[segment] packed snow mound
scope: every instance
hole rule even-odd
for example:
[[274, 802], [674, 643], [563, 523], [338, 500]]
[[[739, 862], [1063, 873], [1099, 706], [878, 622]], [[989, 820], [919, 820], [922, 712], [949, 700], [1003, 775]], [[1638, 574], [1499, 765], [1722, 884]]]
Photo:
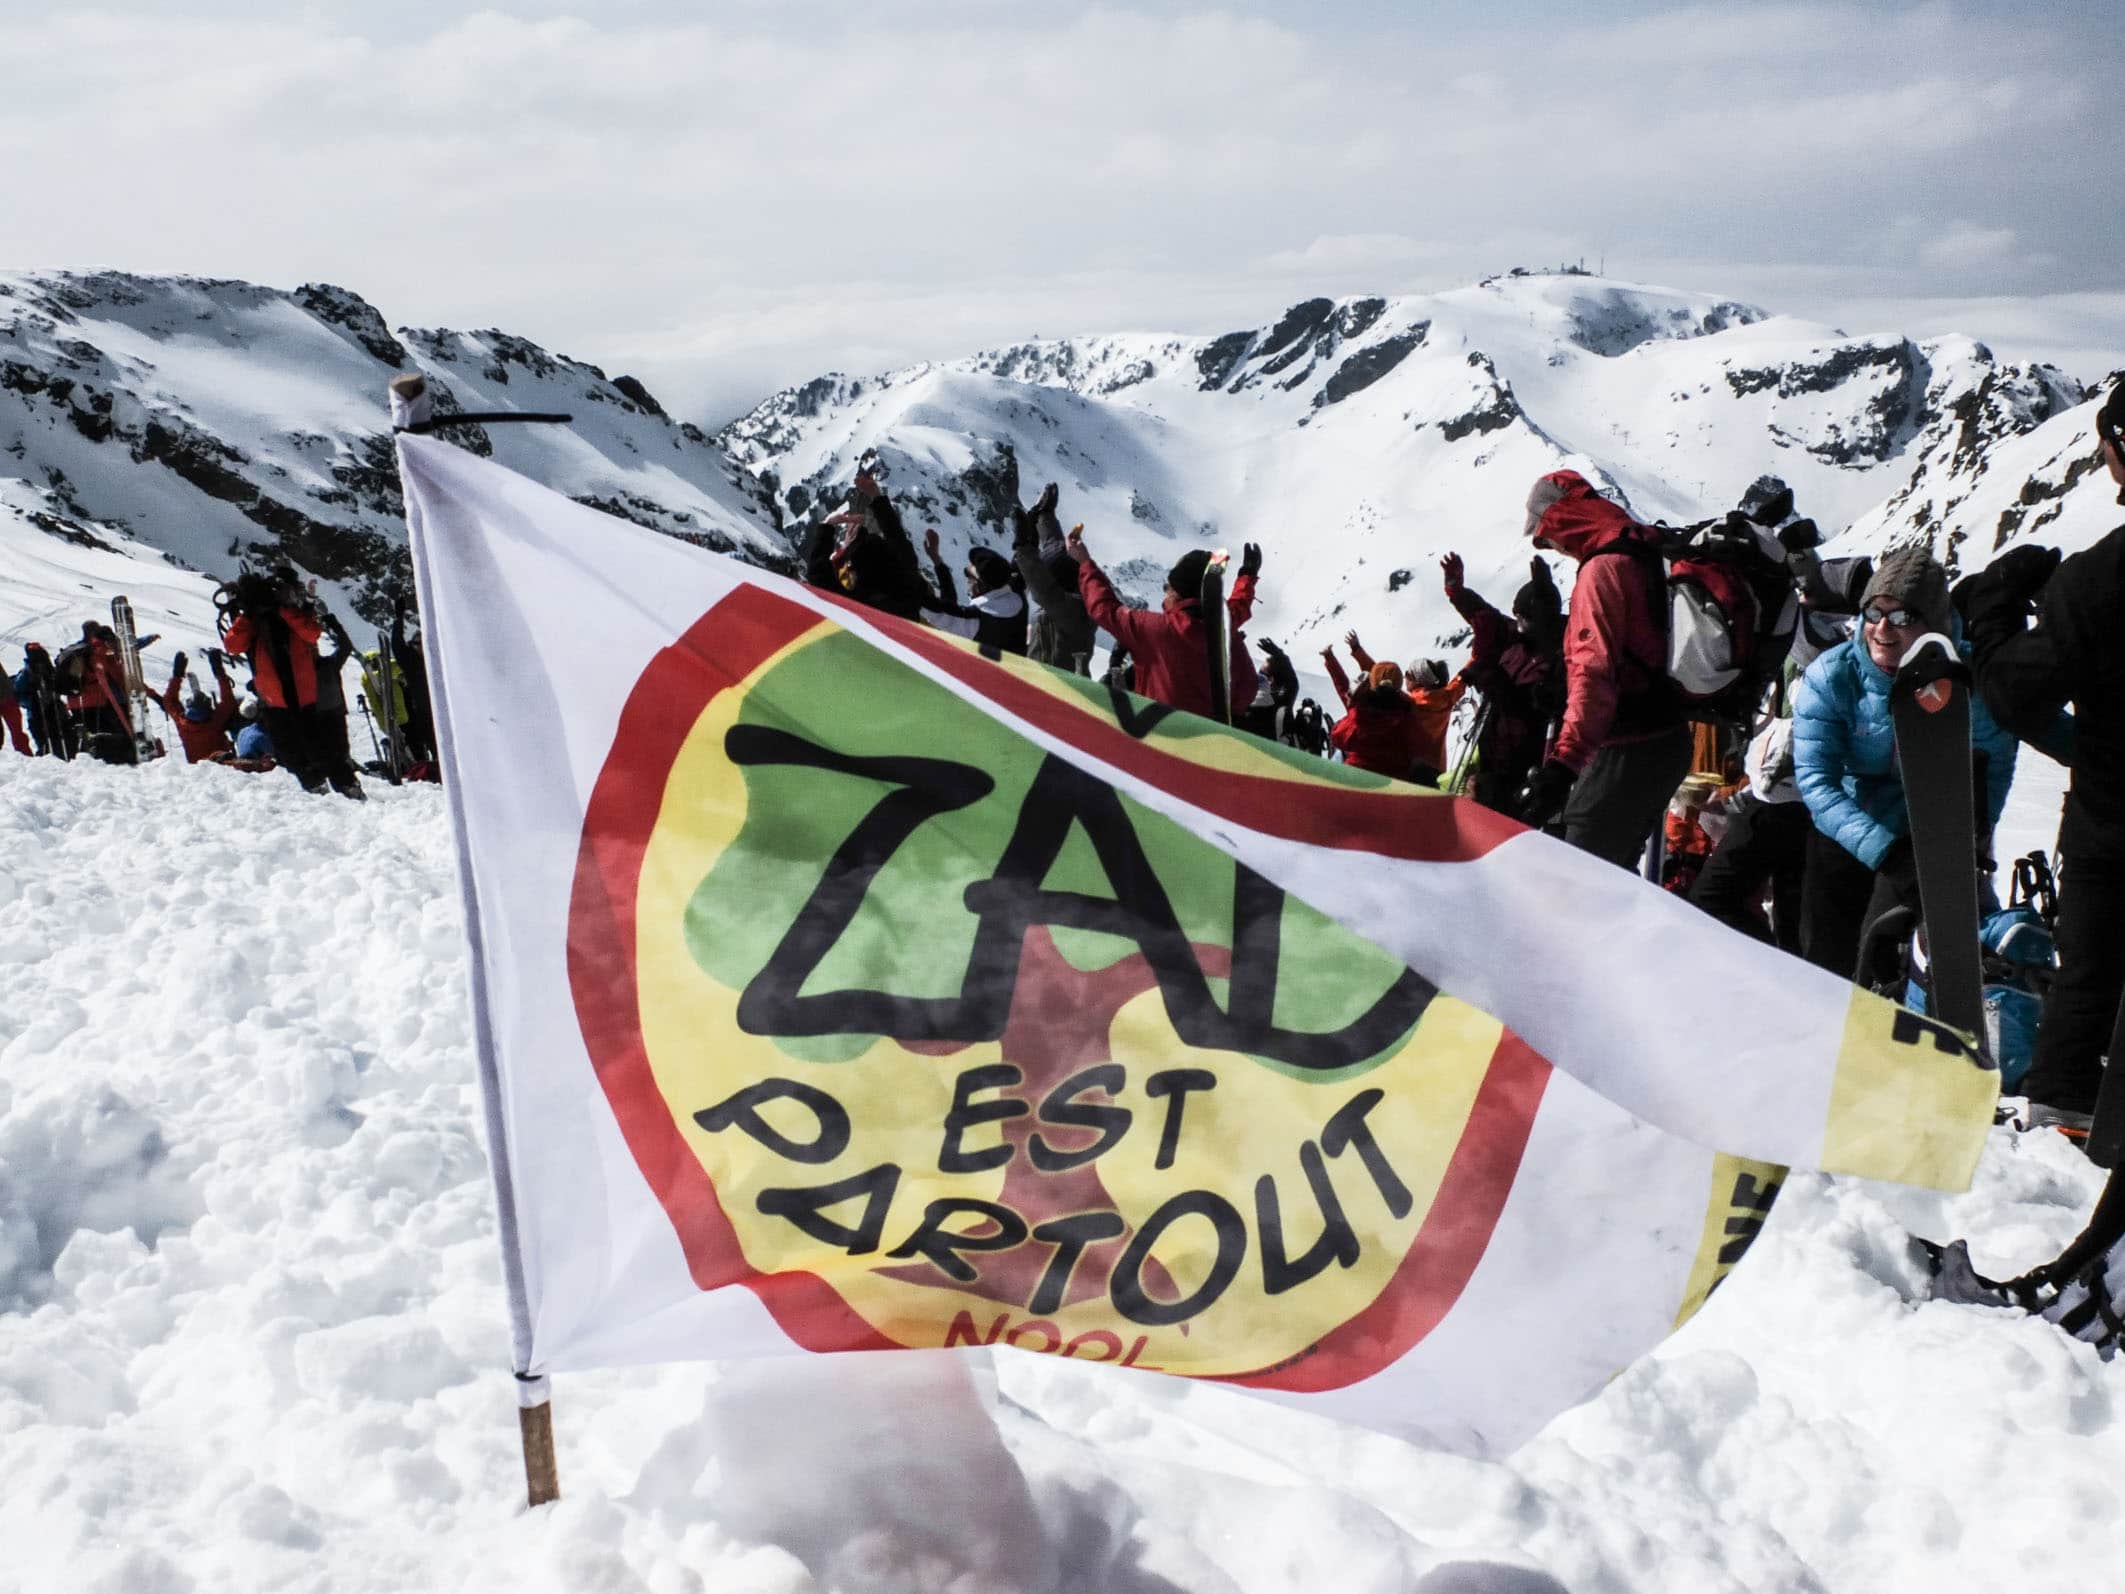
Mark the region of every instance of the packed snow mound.
[[27, 1591], [648, 1589], [726, 1594], [1197, 1594], [1740, 1591], [1923, 1594], [2047, 1584], [2099, 1586], [2116, 1561], [2125, 1466], [2125, 1372], [2043, 1322], [1976, 1308], [1919, 1303], [1910, 1234], [1974, 1236], [1979, 1266], [2012, 1273], [2050, 1254], [2078, 1227], [2097, 1175], [2056, 1137], [1996, 1135], [1973, 1192], [1960, 1198], [1796, 1176], [1750, 1254], [1703, 1312], [1665, 1346], [1505, 1460], [1430, 1453], [1215, 1387], [991, 1351], [643, 1368], [555, 1380], [563, 1501], [525, 1513], [491, 1194], [482, 1144], [450, 830], [436, 789], [375, 787], [365, 806], [213, 767], [64, 765], [0, 753], [0, 1476], [7, 1587]]
[[1512, 275], [1437, 295], [1304, 300], [1264, 326], [1201, 339], [1142, 333], [1030, 343], [873, 376], [830, 375], [773, 397], [718, 435], [733, 457], [761, 475], [792, 525], [818, 517], [867, 466], [958, 556], [971, 544], [1007, 542], [1009, 506], [1058, 481], [1064, 525], [1082, 521], [1095, 554], [1140, 601], [1156, 601], [1163, 572], [1187, 546], [1262, 543], [1268, 556], [1253, 634], [1277, 638], [1299, 658], [1355, 626], [1384, 657], [1449, 652], [1464, 629], [1439, 590], [1437, 557], [1462, 552], [1472, 586], [1503, 608], [1527, 573], [1521, 506], [1535, 476], [1575, 467], [1645, 518], [1684, 523], [1727, 511], [1760, 473], [1778, 473], [1794, 486], [1801, 509], [1833, 535], [1867, 519], [1872, 546], [1931, 533], [1932, 524], [1881, 508], [1943, 454], [1978, 461], [2082, 400], [2079, 383], [2050, 367], [2005, 365], [1972, 339], [1848, 334], [1714, 296], [1570, 273]]
[[313, 283], [290, 292], [233, 281], [96, 272], [0, 275], [0, 473], [51, 495], [64, 516], [104, 524], [220, 578], [243, 564], [285, 561], [334, 585], [375, 619], [382, 585], [401, 561], [405, 535], [384, 388], [394, 374], [418, 369], [430, 378], [442, 412], [558, 411], [576, 416], [569, 428], [518, 425], [454, 432], [456, 439], [579, 499], [655, 528], [770, 563], [787, 558], [771, 507], [698, 429], [669, 417], [641, 385], [502, 333], [393, 331], [376, 309], [346, 289]]

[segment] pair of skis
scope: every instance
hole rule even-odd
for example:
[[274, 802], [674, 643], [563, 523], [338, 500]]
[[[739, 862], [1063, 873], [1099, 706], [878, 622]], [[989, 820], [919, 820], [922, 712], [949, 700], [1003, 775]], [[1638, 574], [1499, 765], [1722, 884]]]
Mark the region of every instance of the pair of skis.
[[161, 749], [149, 733], [147, 716], [148, 696], [142, 665], [139, 636], [130, 599], [122, 595], [113, 599], [111, 604], [112, 626], [116, 635], [121, 677], [120, 685], [125, 699], [124, 716], [131, 741], [134, 763], [141, 764], [161, 755]]
[[1211, 717], [1228, 726], [1232, 721], [1230, 694], [1231, 670], [1231, 629], [1226, 607], [1226, 574], [1229, 556], [1225, 551], [1212, 553], [1205, 569], [1200, 592], [1201, 613], [1204, 618], [1211, 696]]

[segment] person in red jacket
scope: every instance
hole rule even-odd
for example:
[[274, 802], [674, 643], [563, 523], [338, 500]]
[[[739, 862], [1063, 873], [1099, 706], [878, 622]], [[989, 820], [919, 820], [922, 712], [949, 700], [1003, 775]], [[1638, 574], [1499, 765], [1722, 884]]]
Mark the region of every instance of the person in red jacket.
[[1529, 782], [1520, 817], [1532, 826], [1560, 825], [1565, 840], [1624, 867], [1632, 867], [1690, 766], [1693, 740], [1668, 673], [1665, 577], [1652, 532], [1568, 469], [1540, 477], [1528, 499], [1526, 530], [1537, 546], [1562, 551], [1580, 564], [1567, 612], [1564, 649], [1566, 690], [1562, 724], [1548, 757]]
[[168, 683], [156, 699], [168, 714], [175, 726], [188, 763], [207, 761], [234, 752], [228, 729], [237, 716], [239, 704], [219, 652], [210, 649], [207, 657], [218, 687], [218, 701], [212, 701], [197, 691], [186, 699], [180, 689], [186, 675], [187, 655], [181, 651], [176, 655]]
[[1514, 813], [1529, 777], [1542, 761], [1549, 729], [1562, 705], [1562, 655], [1563, 603], [1539, 554], [1531, 560], [1531, 578], [1514, 597], [1510, 618], [1465, 585], [1463, 560], [1452, 551], [1441, 559], [1444, 594], [1471, 627], [1471, 654], [1460, 678], [1483, 697], [1474, 731], [1476, 764], [1473, 791], [1476, 802], [1502, 813]]
[[16, 751], [25, 756], [34, 756], [27, 734], [11, 673], [0, 665], [0, 723], [4, 723], [9, 741]]
[[[1201, 549], [1189, 552], [1170, 569], [1160, 613], [1127, 608], [1091, 557], [1078, 527], [1071, 532], [1064, 548], [1078, 563], [1079, 592], [1092, 623], [1116, 638], [1135, 660], [1135, 692], [1182, 711], [1207, 716], [1213, 712], [1208, 638], [1199, 594], [1210, 555]], [[1258, 674], [1245, 645], [1243, 629], [1251, 615], [1261, 561], [1259, 545], [1245, 544], [1241, 570], [1228, 595], [1231, 673], [1229, 703], [1235, 717], [1252, 703], [1258, 691]]]
[[83, 748], [101, 761], [130, 765], [137, 756], [115, 633], [98, 621], [84, 621], [81, 640], [63, 651], [55, 663], [67, 691], [65, 706], [74, 714]]
[[[1466, 683], [1459, 675], [1449, 680], [1444, 661], [1426, 660], [1401, 673], [1402, 688], [1415, 711], [1412, 773], [1406, 777], [1421, 785], [1436, 786], [1446, 764], [1446, 746], [1452, 713], [1466, 691]], [[1344, 638], [1359, 669], [1370, 675], [1375, 664], [1352, 629]]]
[[[1419, 779], [1420, 749], [1424, 731], [1415, 705], [1405, 691], [1405, 678], [1400, 666], [1390, 661], [1359, 660], [1366, 673], [1353, 690], [1332, 646], [1322, 650], [1322, 660], [1346, 712], [1330, 733], [1330, 740], [1351, 767], [1379, 773], [1398, 780], [1430, 783]], [[1435, 780], [1436, 768], [1425, 771]]]
[[321, 721], [317, 643], [325, 630], [291, 572], [275, 578], [249, 572], [226, 588], [226, 609], [234, 615], [223, 631], [226, 651], [248, 659], [261, 706], [261, 716], [279, 764], [292, 772], [306, 791], [320, 792], [327, 786], [357, 800], [365, 795], [348, 757]]

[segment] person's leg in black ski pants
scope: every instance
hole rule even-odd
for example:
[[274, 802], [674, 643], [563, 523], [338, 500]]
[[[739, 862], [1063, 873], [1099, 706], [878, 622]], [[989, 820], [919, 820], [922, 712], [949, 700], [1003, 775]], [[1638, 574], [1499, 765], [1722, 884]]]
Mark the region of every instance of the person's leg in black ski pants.
[[1598, 751], [1573, 787], [1561, 817], [1565, 841], [1627, 869], [1635, 868], [1642, 850], [1689, 769], [1693, 743], [1689, 726], [1683, 725], [1644, 741], [1611, 746]]
[[1849, 980], [1855, 971], [1862, 928], [1874, 888], [1874, 873], [1843, 847], [1811, 824], [1802, 911], [1803, 956], [1812, 963]]
[[305, 790], [314, 792], [324, 789], [325, 774], [314, 746], [306, 710], [261, 706], [261, 717], [272, 746], [276, 763], [295, 776]]
[[[1730, 808], [1727, 828], [1690, 893], [1692, 903], [1722, 923], [1797, 954], [1801, 940], [1799, 930], [1800, 886], [1805, 874], [1809, 836], [1814, 833], [1812, 820], [1803, 802], [1769, 803], [1745, 796]], [[1769, 933], [1757, 908], [1767, 883], [1773, 890], [1772, 926]]]
[[2103, 1074], [2099, 1060], [2109, 1044], [2125, 983], [2125, 858], [2096, 853], [2086, 856], [2069, 855], [2062, 860], [2056, 940], [2060, 964], [2044, 1004], [2031, 1068], [2021, 1088], [2030, 1101], [2070, 1112], [2093, 1112]]

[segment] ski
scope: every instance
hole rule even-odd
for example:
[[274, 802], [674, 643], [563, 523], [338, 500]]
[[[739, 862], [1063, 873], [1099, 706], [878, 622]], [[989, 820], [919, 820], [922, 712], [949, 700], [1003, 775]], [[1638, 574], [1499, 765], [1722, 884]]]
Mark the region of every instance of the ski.
[[1478, 745], [1491, 720], [1496, 701], [1495, 694], [1485, 693], [1470, 722], [1463, 746], [1444, 788], [1448, 795], [1466, 795], [1476, 765]]
[[134, 752], [133, 763], [144, 763], [158, 755], [148, 729], [147, 694], [139, 648], [140, 644], [133, 612], [128, 598], [120, 595], [111, 602], [112, 626], [116, 634], [121, 673], [121, 685], [125, 698], [125, 714]]
[[1964, 1034], [1984, 1036], [1976, 849], [1977, 822], [1970, 722], [1970, 672], [1947, 637], [1932, 632], [1915, 641], [1897, 670], [1891, 693], [1891, 714], [1917, 872], [1930, 981], [1928, 1011]]
[[2096, 1106], [2084, 1153], [2099, 1167], [2115, 1169], [2125, 1157], [2125, 1001], [2121, 1001], [2108, 1049]]
[[[399, 705], [398, 665], [391, 639], [391, 631], [379, 632], [376, 658], [378, 663], [376, 704], [382, 728], [386, 776], [391, 785], [401, 785], [404, 765], [402, 751], [404, 730], [400, 722]], [[394, 609], [394, 624], [398, 616]]]
[[1230, 684], [1231, 676], [1230, 641], [1231, 630], [1226, 608], [1225, 577], [1229, 555], [1220, 551], [1211, 555], [1202, 580], [1200, 603], [1205, 628], [1211, 696], [1212, 717], [1223, 723], [1231, 724]]

